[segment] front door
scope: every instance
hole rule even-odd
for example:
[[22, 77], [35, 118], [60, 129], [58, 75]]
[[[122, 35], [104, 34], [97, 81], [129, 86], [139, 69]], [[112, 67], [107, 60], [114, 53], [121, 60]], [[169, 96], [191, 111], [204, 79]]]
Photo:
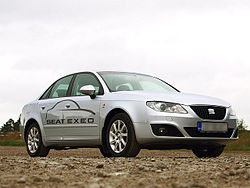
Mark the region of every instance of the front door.
[[[63, 102], [67, 109], [63, 110], [63, 115], [66, 120], [66, 127], [64, 127], [66, 132], [64, 136], [64, 140], [81, 140], [92, 143], [99, 140], [100, 135], [99, 134], [99, 121], [100, 101], [102, 97], [103, 91], [101, 86], [98, 80], [93, 74], [89, 73], [80, 73], [76, 75], [72, 88], [70, 100], [65, 101]], [[95, 88], [97, 97], [94, 99], [92, 99], [88, 96], [80, 93], [80, 88], [86, 85], [93, 85]]]
[[63, 139], [66, 140], [70, 141], [79, 140], [91, 141], [98, 140], [99, 138], [99, 108], [100, 102], [97, 98], [93, 100], [88, 96], [82, 96], [80, 97], [73, 97], [69, 100], [62, 101], [61, 104], [67, 108], [62, 111], [62, 113], [64, 120], [64, 121], [61, 126], [64, 130], [64, 134]]

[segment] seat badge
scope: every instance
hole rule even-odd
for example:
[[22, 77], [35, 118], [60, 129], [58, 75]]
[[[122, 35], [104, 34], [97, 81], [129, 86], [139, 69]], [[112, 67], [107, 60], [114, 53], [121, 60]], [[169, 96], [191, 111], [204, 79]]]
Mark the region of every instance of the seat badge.
[[209, 116], [210, 115], [214, 115], [215, 114], [215, 110], [213, 109], [208, 109]]

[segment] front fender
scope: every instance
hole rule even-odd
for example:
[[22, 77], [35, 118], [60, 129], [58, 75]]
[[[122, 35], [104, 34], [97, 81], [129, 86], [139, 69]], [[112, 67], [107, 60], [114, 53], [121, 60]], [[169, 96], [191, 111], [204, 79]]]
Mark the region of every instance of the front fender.
[[105, 121], [108, 115], [111, 111], [115, 109], [119, 109], [127, 113], [133, 123], [143, 123], [148, 122], [147, 112], [146, 107], [146, 103], [142, 101], [103, 101], [101, 102], [100, 111], [100, 137], [101, 139], [102, 131], [103, 126], [104, 128]]

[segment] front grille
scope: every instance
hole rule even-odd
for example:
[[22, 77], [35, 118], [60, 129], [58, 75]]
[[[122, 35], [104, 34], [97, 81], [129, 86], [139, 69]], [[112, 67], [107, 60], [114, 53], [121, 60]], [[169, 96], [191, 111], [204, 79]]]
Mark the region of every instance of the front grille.
[[225, 116], [226, 112], [226, 108], [225, 107], [213, 106], [190, 106], [193, 111], [201, 118], [203, 119], [216, 120], [223, 120]]
[[229, 138], [232, 136], [233, 130], [234, 129], [227, 129], [229, 130], [225, 133], [203, 133], [199, 132], [197, 127], [184, 127], [185, 131], [192, 137], [214, 137]]

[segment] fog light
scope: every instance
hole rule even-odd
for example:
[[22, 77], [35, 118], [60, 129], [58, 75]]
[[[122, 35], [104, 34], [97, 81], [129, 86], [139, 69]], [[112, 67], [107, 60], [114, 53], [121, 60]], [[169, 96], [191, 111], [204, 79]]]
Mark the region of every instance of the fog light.
[[158, 129], [159, 134], [162, 135], [166, 134], [167, 131], [166, 128], [165, 128], [162, 127]]

